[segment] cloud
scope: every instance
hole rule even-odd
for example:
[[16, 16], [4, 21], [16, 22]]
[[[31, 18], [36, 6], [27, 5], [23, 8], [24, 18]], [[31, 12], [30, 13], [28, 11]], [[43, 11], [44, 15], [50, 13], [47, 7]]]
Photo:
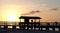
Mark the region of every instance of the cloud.
[[36, 10], [38, 11], [32, 11], [28, 13], [22, 14], [20, 15], [28, 15], [38, 13], [40, 13], [40, 11]]
[[57, 8], [53, 8], [50, 10], [56, 11], [59, 9]]

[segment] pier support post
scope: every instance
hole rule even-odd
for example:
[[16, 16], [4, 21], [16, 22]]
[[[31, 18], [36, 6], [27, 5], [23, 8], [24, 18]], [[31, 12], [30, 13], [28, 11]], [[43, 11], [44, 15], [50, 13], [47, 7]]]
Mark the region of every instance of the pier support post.
[[59, 26], [59, 30], [60, 32], [60, 28]]
[[7, 29], [9, 27], [5, 25], [4, 28], [5, 29]]
[[49, 29], [47, 26], [46, 28], [47, 32]]
[[52, 28], [54, 32], [55, 30], [54, 26], [53, 28]]
[[13, 26], [13, 29], [16, 29], [16, 26]]

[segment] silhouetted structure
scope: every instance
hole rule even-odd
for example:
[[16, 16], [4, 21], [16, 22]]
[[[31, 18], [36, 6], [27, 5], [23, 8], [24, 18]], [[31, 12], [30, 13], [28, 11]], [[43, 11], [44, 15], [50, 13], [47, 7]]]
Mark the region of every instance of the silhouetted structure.
[[17, 26], [13, 25], [13, 29], [16, 29], [16, 27]]
[[7, 29], [8, 28], [7, 23], [8, 22], [3, 23], [5, 24], [4, 27], [4, 29]]
[[10, 26], [12, 26], [11, 30], [12, 29], [17, 29], [17, 26], [19, 26], [18, 30], [19, 29], [23, 29], [32, 30], [45, 30], [43, 29], [44, 27], [46, 31], [51, 29], [48, 28], [52, 28], [52, 32], [53, 31], [57, 30], [54, 28], [58, 28], [60, 32], [60, 23], [58, 22], [51, 22], [53, 23], [49, 22], [40, 22], [40, 19], [42, 18], [38, 17], [26, 16], [22, 16], [18, 18], [20, 19], [19, 25], [16, 25], [16, 23], [15, 21], [15, 25], [7, 25], [7, 22], [4, 23], [4, 25], [0, 25], [0, 29], [3, 29], [1, 28], [6, 29], [11, 29], [7, 27]]
[[[22, 16], [20, 17], [19, 18], [21, 23], [21, 19], [24, 19], [24, 23], [28, 23], [31, 22], [32, 23], [34, 19], [36, 23], [36, 19], [40, 20], [38, 21], [39, 23], [41, 18], [40, 17], [36, 17], [28, 16]], [[29, 21], [30, 20], [32, 21]]]
[[[20, 29], [23, 29], [28, 28], [26, 29], [32, 28], [30, 29], [35, 28], [39, 28], [40, 24], [40, 20], [41, 18], [40, 17], [36, 17], [26, 16], [22, 16], [18, 19], [20, 19], [20, 24], [19, 22]], [[21, 19], [24, 19], [24, 22], [21, 22]]]
[[[55, 28], [59, 28], [60, 31], [60, 25], [58, 25], [58, 23], [56, 22], [55, 23], [52, 23], [53, 25], [51, 25], [51, 23], [46, 23], [46, 25], [44, 25], [40, 21], [41, 18], [40, 17], [21, 16], [19, 19], [20, 19], [20, 23], [19, 24], [20, 29], [26, 29], [27, 28], [27, 29], [30, 29], [33, 30], [34, 29], [34, 30], [37, 30], [38, 27], [38, 30], [44, 30], [42, 28], [46, 28], [46, 30], [49, 30], [49, 28], [52, 28], [53, 31], [55, 31]], [[24, 19], [24, 22], [21, 22], [21, 19]], [[37, 20], [39, 20], [38, 22]], [[41, 28], [41, 29], [40, 29]]]

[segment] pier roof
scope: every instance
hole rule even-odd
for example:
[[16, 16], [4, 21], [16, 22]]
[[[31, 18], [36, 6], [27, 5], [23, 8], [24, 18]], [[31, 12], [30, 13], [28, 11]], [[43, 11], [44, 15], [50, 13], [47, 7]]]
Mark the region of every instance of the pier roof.
[[23, 18], [24, 19], [28, 18], [29, 19], [42, 19], [40, 17], [30, 16], [23, 16], [19, 17], [19, 19]]

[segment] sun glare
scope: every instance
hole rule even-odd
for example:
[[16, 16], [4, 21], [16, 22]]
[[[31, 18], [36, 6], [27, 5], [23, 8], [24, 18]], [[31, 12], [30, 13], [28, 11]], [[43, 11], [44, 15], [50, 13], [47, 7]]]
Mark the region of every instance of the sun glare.
[[15, 22], [17, 20], [16, 16], [11, 14], [12, 15], [8, 15], [7, 18], [7, 20], [10, 21]]

